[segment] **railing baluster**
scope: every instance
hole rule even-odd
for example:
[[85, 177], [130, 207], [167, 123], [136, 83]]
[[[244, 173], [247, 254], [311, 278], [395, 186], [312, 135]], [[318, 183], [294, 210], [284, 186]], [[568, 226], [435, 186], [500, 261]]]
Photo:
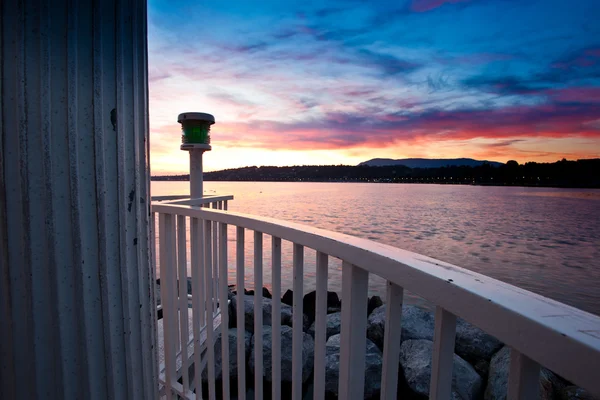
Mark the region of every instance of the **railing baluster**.
[[217, 223], [213, 221], [212, 238], [212, 261], [213, 275], [212, 279], [213, 289], [213, 296], [212, 301], [213, 307], [211, 308], [215, 314], [218, 308], [219, 288], [218, 281], [219, 283], [219, 279], [218, 248], [218, 234]]
[[292, 400], [298, 400], [302, 399], [302, 358], [303, 336], [303, 294], [304, 246], [294, 243], [293, 246], [293, 311], [292, 369]]
[[186, 216], [177, 216], [177, 240], [179, 283], [179, 316], [180, 328], [181, 350], [182, 369], [183, 373], [182, 379], [184, 391], [189, 391], [189, 368], [188, 351], [187, 351], [189, 339], [189, 322], [187, 288], [187, 281], [186, 230]]
[[206, 298], [207, 302], [206, 307], [207, 318], [206, 316], [207, 348], [208, 360], [207, 364], [208, 372], [208, 391], [210, 400], [216, 400], [215, 385], [215, 374], [214, 339], [214, 317], [212, 304], [214, 303], [213, 292], [212, 265], [212, 248], [211, 244], [212, 240], [212, 221], [208, 220], [204, 220], [204, 226], [205, 230], [204, 239], [204, 250], [205, 262], [204, 268], [206, 288]]
[[[263, 233], [256, 231], [254, 233], [254, 298], [254, 337], [255, 349], [259, 349], [255, 353], [255, 398], [259, 399], [263, 399], [263, 336], [263, 322], [262, 299], [262, 283], [263, 279], [262, 275], [263, 261]], [[278, 315], [274, 315], [272, 319], [276, 319]]]
[[508, 393], [507, 398], [523, 400], [530, 399], [537, 399], [539, 390], [540, 365], [515, 349], [511, 349], [510, 360], [510, 370], [508, 384]]
[[222, 209], [227, 210], [228, 210], [228, 202], [226, 199], [224, 202], [224, 208]]
[[219, 295], [220, 293], [221, 327], [221, 344], [222, 360], [221, 364], [222, 368], [223, 399], [230, 400], [229, 375], [229, 332], [228, 289], [228, 265], [227, 254], [228, 226], [224, 223], [219, 223], [219, 246], [220, 288]]
[[236, 279], [237, 301], [237, 319], [236, 323], [238, 336], [237, 341], [238, 380], [238, 398], [244, 398], [246, 394], [245, 369], [245, 325], [244, 321], [245, 295], [244, 291], [245, 265], [245, 231], [243, 227], [237, 227], [236, 234]]
[[367, 300], [368, 290], [368, 272], [347, 262], [342, 263], [342, 319], [341, 338], [339, 384], [339, 399], [362, 399], [364, 395], [364, 377], [365, 365]]
[[201, 353], [200, 332], [203, 325], [204, 327], [204, 279], [202, 266], [203, 262], [203, 238], [201, 226], [201, 221], [197, 218], [192, 218], [191, 223], [191, 241], [191, 265], [192, 287], [192, 301], [194, 348], [194, 363], [195, 369], [194, 384], [196, 391], [196, 399], [202, 399], [201, 360]]
[[156, 212], [152, 212], [151, 222], [152, 226], [151, 235], [151, 248], [152, 254], [151, 256], [154, 263], [153, 268], [156, 268], [157, 265], [159, 265], [158, 260], [158, 256], [156, 251], [157, 227], [157, 219]]
[[403, 289], [397, 285], [387, 281], [386, 305], [386, 321], [384, 341], [384, 346], [382, 380], [382, 389], [381, 400], [393, 400], [397, 398], [397, 394], [399, 359], [399, 355], [401, 340], [401, 325], [403, 294]]
[[451, 391], [453, 367], [453, 361], [456, 327], [456, 316], [437, 305], [435, 316], [435, 325], [433, 349], [432, 369], [430, 389], [430, 399], [435, 400], [449, 400], [451, 397]]
[[[272, 399], [277, 400], [281, 399], [281, 318], [272, 318]], [[281, 239], [277, 237], [272, 237], [272, 315], [277, 316], [281, 315]]]
[[177, 334], [176, 330], [177, 325], [176, 320], [176, 303], [174, 298], [176, 297], [176, 287], [174, 277], [176, 273], [176, 263], [175, 222], [172, 214], [159, 214], [159, 226], [161, 269], [160, 270], [163, 313], [164, 349], [165, 363], [166, 395], [167, 399], [171, 399], [173, 394], [172, 386], [176, 379], [176, 348]]
[[327, 296], [328, 274], [328, 255], [321, 252], [317, 252], [316, 261], [316, 299], [315, 322], [315, 347], [314, 370], [314, 390], [313, 399], [318, 400], [324, 399], [325, 389], [325, 357], [326, 353], [325, 349], [326, 339]]

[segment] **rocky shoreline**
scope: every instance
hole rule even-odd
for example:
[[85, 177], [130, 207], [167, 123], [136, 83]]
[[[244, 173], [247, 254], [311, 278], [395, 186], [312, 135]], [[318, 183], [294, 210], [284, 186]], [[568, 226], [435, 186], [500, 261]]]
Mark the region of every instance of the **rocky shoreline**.
[[[503, 400], [507, 398], [507, 386], [510, 363], [510, 349], [497, 339], [458, 317], [453, 365], [452, 398], [463, 400]], [[414, 305], [403, 305], [399, 373], [398, 398], [409, 399], [427, 399], [429, 394], [434, 328], [434, 313]], [[378, 399], [380, 394], [384, 344], [386, 306], [377, 295], [368, 300], [368, 318], [365, 342], [366, 349], [365, 372], [365, 399]], [[335, 292], [328, 292], [327, 304], [326, 353], [325, 369], [326, 379], [326, 399], [338, 399], [341, 317], [342, 303]], [[303, 349], [302, 376], [305, 399], [312, 399], [312, 390], [314, 354], [315, 308], [316, 296], [314, 290], [303, 297]], [[281, 326], [281, 376], [282, 398], [291, 397], [292, 361], [292, 335], [293, 313], [292, 304], [293, 292], [289, 289], [282, 297], [280, 318]], [[540, 374], [540, 400], [556, 400], [595, 399], [588, 392], [573, 385], [547, 369], [542, 368]], [[253, 398], [255, 341], [254, 334], [254, 291], [245, 291], [244, 312], [245, 352], [248, 392], [245, 398]], [[272, 371], [272, 306], [271, 293], [263, 287], [263, 336], [262, 340], [264, 385], [265, 398], [270, 398]], [[229, 289], [229, 342], [230, 354], [229, 371], [232, 390], [235, 394], [237, 386], [237, 341], [236, 314], [239, 301], [235, 290]], [[217, 391], [221, 388], [222, 370], [220, 350], [222, 337], [219, 329], [215, 343]], [[188, 280], [188, 293], [192, 292]], [[202, 379], [207, 380], [206, 370]]]

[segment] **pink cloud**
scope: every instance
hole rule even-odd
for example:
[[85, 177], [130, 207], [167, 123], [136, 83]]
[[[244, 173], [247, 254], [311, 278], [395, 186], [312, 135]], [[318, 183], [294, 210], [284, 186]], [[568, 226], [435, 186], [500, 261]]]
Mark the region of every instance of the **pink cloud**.
[[[549, 96], [556, 101], [562, 102], [583, 103], [600, 103], [600, 87], [569, 87], [571, 88], [558, 89], [554, 89], [547, 91]], [[598, 115], [600, 118], [600, 111]]]
[[455, 4], [463, 2], [468, 2], [472, 0], [413, 0], [411, 8], [414, 12], [425, 12], [430, 11], [439, 7], [445, 4]]

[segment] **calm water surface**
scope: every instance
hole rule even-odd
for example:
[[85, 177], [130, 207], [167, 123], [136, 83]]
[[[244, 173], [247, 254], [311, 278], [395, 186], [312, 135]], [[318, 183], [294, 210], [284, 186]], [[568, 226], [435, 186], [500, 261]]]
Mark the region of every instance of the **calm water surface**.
[[[205, 194], [234, 194], [235, 200], [229, 202], [229, 210], [293, 221], [369, 239], [433, 257], [498, 279], [600, 315], [600, 190], [395, 184], [244, 182], [205, 182]], [[189, 194], [189, 182], [152, 182], [152, 195]], [[291, 244], [283, 242], [283, 258], [282, 289], [292, 288]], [[314, 252], [306, 251], [305, 256], [306, 290], [314, 289]], [[340, 291], [341, 277], [339, 260], [331, 260], [329, 289]], [[246, 285], [252, 288], [252, 235], [247, 232]], [[265, 287], [270, 281], [270, 239], [265, 236]], [[382, 279], [371, 278], [370, 293], [384, 294], [384, 287]], [[234, 284], [234, 246], [232, 242], [229, 247], [230, 282]], [[234, 239], [234, 231], [230, 230], [230, 240]]]

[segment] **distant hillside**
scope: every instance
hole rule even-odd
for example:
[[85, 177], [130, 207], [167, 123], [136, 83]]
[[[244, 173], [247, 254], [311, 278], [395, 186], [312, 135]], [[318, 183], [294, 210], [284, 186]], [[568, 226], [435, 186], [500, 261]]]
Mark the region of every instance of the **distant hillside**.
[[[564, 160], [553, 163], [541, 163], [529, 162], [521, 165], [513, 160], [494, 168], [491, 163], [479, 161], [480, 165], [443, 166], [438, 168], [412, 168], [402, 165], [374, 167], [365, 165], [353, 166], [342, 165], [318, 166], [296, 166], [280, 167], [270, 166], [237, 168], [204, 173], [204, 180], [209, 181], [258, 181], [291, 182], [370, 182], [393, 183], [419, 183], [512, 186], [536, 186], [600, 188], [600, 159], [570, 161]], [[151, 180], [189, 180], [189, 174], [172, 176], [153, 176]], [[446, 163], [450, 160], [426, 160]]]
[[484, 163], [488, 163], [496, 168], [504, 164], [503, 163], [492, 161], [481, 161], [468, 158], [446, 159], [435, 159], [415, 158], [399, 159], [379, 158], [375, 158], [358, 164], [360, 166], [376, 166], [378, 167], [383, 166], [402, 165], [411, 168], [438, 168], [450, 166], [467, 166], [474, 167], [483, 165]]

